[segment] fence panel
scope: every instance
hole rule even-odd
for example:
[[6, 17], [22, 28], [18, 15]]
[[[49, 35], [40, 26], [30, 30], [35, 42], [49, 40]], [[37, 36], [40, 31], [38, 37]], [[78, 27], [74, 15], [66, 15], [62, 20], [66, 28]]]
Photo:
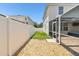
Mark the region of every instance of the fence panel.
[[35, 32], [33, 26], [25, 24], [12, 20], [9, 19], [9, 55], [12, 55], [24, 44], [34, 33]]
[[43, 28], [36, 28], [35, 27], [36, 31], [40, 32], [38, 31], [43, 32]]
[[26, 42], [28, 41], [26, 40], [30, 40], [29, 39], [35, 32], [35, 28], [31, 25], [25, 24], [14, 20], [10, 18], [6, 18], [6, 16], [4, 16], [0, 15], [0, 56], [3, 55], [3, 56], [12, 55]]
[[8, 42], [7, 37], [7, 19], [5, 17], [1, 16], [0, 17], [0, 55], [5, 55], [3, 56], [8, 55], [8, 49], [7, 46], [8, 48], [7, 44], [8, 46], [7, 40]]

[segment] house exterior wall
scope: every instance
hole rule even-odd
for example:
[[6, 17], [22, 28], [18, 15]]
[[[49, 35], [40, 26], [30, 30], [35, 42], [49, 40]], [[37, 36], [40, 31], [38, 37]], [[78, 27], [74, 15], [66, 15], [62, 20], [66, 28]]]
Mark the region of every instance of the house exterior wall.
[[43, 31], [47, 33], [49, 36], [49, 17], [48, 15], [43, 24]]
[[71, 24], [70, 31], [71, 32], [79, 32], [79, 26], [73, 26], [71, 23], [70, 26]]
[[[46, 27], [46, 25], [45, 24], [48, 24], [50, 20], [50, 21], [53, 20], [59, 16], [58, 11], [59, 10], [58, 8], [59, 8], [59, 6], [63, 6], [64, 9], [63, 9], [63, 15], [65, 13], [77, 6], [78, 4], [75, 4], [73, 3], [73, 4], [69, 4], [69, 3], [52, 3], [50, 4], [49, 2], [46, 12], [45, 12], [45, 15], [44, 15], [44, 22], [43, 22], [44, 25], [43, 26], [44, 29], [43, 30], [44, 30], [44, 32], [50, 31], [45, 29], [48, 28], [49, 29], [50, 26]], [[71, 27], [71, 25], [70, 24], [68, 24], [69, 26], [68, 27], [69, 28], [68, 31], [62, 31], [62, 33], [64, 33], [67, 34], [67, 32], [71, 30], [70, 26]], [[47, 16], [49, 16], [48, 22], [46, 22], [47, 21]], [[75, 12], [73, 13], [74, 14]], [[79, 10], [79, 9], [78, 9]], [[78, 13], [79, 14], [79, 13]], [[62, 14], [61, 14], [62, 15]], [[78, 16], [78, 15], [77, 16]], [[45, 27], [46, 27], [46, 28]]]
[[[69, 23], [68, 24], [68, 31], [61, 30], [63, 31], [60, 31], [64, 34], [68, 34], [68, 32], [79, 32], [79, 26], [73, 26], [72, 24], [73, 22]], [[62, 24], [62, 26], [63, 26], [63, 25]]]
[[[62, 16], [63, 17], [72, 17], [79, 18], [79, 6], [77, 6], [77, 7], [67, 13]], [[75, 20], [76, 20], [76, 19], [75, 18]]]
[[68, 30], [66, 31], [64, 31], [64, 25], [63, 24], [66, 22], [62, 22], [62, 27], [61, 33], [64, 34], [69, 34], [67, 33], [72, 31], [72, 23], [68, 23], [67, 21], [68, 26]]
[[72, 23], [68, 23], [68, 32], [72, 32]]
[[79, 26], [73, 26], [72, 28], [72, 32], [79, 32]]
[[60, 3], [62, 4], [58, 3], [60, 4], [57, 3], [55, 4], [48, 4], [48, 8], [47, 12], [50, 12], [46, 14], [50, 15], [49, 16], [51, 21], [52, 20], [55, 19], [58, 15], [59, 17], [58, 11], [60, 6], [63, 6], [63, 13], [65, 13], [75, 7], [77, 4], [66, 4], [62, 3], [64, 4]]

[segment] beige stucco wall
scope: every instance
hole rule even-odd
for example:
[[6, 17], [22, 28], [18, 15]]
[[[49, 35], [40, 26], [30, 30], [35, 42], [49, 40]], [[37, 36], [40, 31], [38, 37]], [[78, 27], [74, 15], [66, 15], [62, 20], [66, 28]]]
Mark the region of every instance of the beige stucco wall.
[[26, 24], [22, 23], [19, 22], [11, 19], [12, 18], [8, 18], [1, 16], [0, 17], [0, 56], [3, 55], [3, 56], [6, 55], [7, 56], [8, 55], [12, 55], [25, 43], [28, 39], [29, 41], [29, 39], [35, 32], [35, 28], [31, 25]]

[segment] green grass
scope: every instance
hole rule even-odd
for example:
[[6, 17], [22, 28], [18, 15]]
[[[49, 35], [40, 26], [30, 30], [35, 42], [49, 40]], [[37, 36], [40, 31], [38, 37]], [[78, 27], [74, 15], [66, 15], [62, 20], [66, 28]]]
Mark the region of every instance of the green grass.
[[50, 35], [49, 37], [45, 32], [37, 32], [33, 35], [32, 39], [50, 39]]

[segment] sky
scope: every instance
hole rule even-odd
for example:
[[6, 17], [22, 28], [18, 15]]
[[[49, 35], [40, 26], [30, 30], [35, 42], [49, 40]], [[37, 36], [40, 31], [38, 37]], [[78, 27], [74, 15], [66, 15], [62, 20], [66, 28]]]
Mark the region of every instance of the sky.
[[43, 22], [43, 18], [42, 20], [45, 10], [45, 9], [47, 5], [48, 4], [42, 3], [0, 3], [0, 14], [7, 15], [23, 15], [28, 16], [35, 22], [39, 23]]

